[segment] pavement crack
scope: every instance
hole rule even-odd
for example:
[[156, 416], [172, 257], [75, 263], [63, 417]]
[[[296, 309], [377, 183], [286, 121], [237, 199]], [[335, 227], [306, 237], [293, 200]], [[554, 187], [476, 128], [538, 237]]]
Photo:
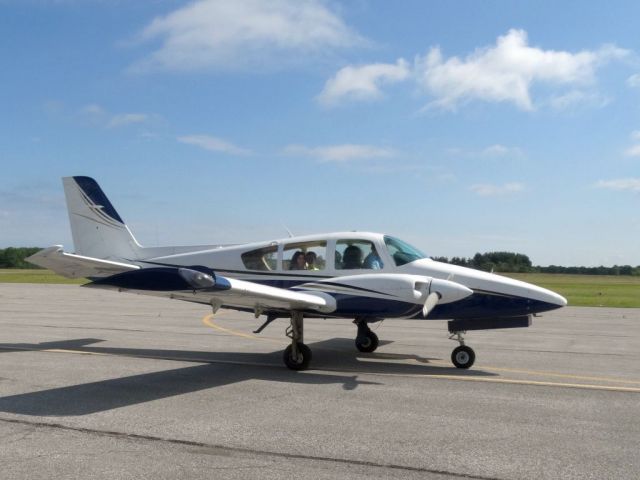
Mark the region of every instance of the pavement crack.
[[248, 454], [260, 456], [331, 463], [393, 470], [433, 474], [456, 478], [476, 480], [504, 480], [496, 477], [461, 473], [429, 468], [352, 459], [269, 451], [243, 447], [234, 447], [203, 442], [155, 436], [70, 426], [61, 424], [0, 417], [0, 422], [42, 428], [48, 428], [93, 435], [170, 444], [224, 451], [239, 454]]

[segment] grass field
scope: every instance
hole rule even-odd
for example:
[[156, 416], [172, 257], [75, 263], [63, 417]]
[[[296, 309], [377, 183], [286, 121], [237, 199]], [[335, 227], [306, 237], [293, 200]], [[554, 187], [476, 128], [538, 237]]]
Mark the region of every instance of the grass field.
[[550, 289], [564, 296], [572, 306], [634, 307], [640, 307], [640, 277], [630, 276], [605, 276], [550, 274], [504, 274], [504, 275]]
[[[631, 307], [640, 308], [640, 277], [624, 276], [600, 276], [578, 275], [548, 274], [504, 274], [508, 276], [550, 289], [568, 298], [569, 305], [576, 306]], [[87, 283], [84, 279], [72, 280], [59, 276], [48, 270], [42, 270], [0, 269], [0, 283], [39, 283], [78, 284]]]
[[62, 284], [80, 284], [87, 283], [86, 279], [71, 280], [58, 275], [48, 270], [36, 269], [0, 269], [0, 283], [39, 283]]

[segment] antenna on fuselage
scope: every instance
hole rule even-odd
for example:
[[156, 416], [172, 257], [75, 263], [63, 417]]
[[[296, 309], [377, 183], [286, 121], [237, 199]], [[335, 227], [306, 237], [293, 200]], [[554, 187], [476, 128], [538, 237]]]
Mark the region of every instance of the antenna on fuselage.
[[294, 237], [294, 236], [287, 226], [283, 224], [282, 227], [283, 225], [283, 227], [286, 231], [289, 237], [290, 238]]

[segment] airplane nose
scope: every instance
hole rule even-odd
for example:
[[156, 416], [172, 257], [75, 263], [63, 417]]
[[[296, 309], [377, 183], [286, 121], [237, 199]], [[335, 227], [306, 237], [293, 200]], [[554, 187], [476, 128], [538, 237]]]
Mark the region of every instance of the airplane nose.
[[556, 304], [561, 307], [567, 306], [568, 302], [566, 298], [554, 292], [549, 291], [550, 297], [551, 295], [551, 299], [550, 303], [552, 303]]
[[550, 290], [539, 287], [530, 290], [532, 294], [531, 296], [537, 300], [554, 306], [554, 308], [558, 308], [566, 306], [568, 302], [566, 298]]

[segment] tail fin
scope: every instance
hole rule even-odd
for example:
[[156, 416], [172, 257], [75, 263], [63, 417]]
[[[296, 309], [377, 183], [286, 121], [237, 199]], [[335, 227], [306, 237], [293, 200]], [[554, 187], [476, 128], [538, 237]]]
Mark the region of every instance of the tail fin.
[[130, 261], [138, 259], [141, 248], [124, 222], [95, 180], [89, 177], [80, 176], [62, 178], [76, 254], [95, 258], [119, 261], [126, 260]]

